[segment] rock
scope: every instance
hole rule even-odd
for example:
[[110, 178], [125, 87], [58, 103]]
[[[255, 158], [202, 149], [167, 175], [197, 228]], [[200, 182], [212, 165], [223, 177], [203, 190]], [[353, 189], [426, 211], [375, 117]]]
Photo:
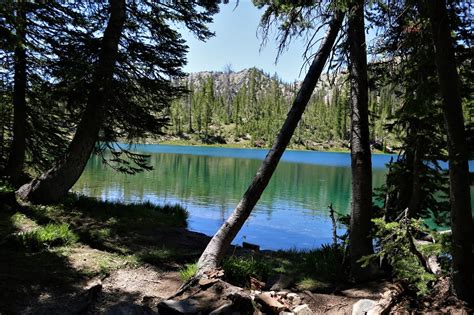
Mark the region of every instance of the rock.
[[286, 298], [289, 293], [288, 291], [280, 291], [276, 293], [276, 296], [280, 298]]
[[265, 283], [260, 281], [259, 280], [255, 278], [250, 276], [250, 286], [251, 290], [261, 290], [265, 285]]
[[370, 310], [377, 304], [377, 301], [368, 299], [361, 299], [353, 305], [352, 310], [352, 315], [364, 315]]
[[266, 284], [265, 289], [265, 290], [272, 291], [280, 291], [286, 289], [292, 285], [293, 283], [293, 279], [287, 275], [283, 274], [279, 274], [277, 275], [269, 278]]
[[295, 315], [312, 315], [314, 314], [312, 310], [311, 310], [307, 304], [303, 304], [294, 308], [292, 311]]
[[199, 310], [198, 307], [198, 302], [192, 299], [181, 300], [183, 301], [171, 300], [167, 300], [163, 301], [158, 304], [158, 308], [159, 314], [163, 315], [188, 314], [197, 314]]
[[255, 297], [255, 301], [259, 302], [262, 305], [263, 309], [271, 313], [272, 314], [278, 314], [283, 311], [285, 310], [285, 306], [278, 301], [277, 299], [273, 298], [270, 294], [265, 292]]
[[296, 313], [285, 311], [281, 312], [280, 311], [279, 315], [293, 315]]
[[127, 302], [122, 302], [115, 305], [114, 305], [105, 312], [105, 315], [152, 315], [157, 314], [147, 307], [145, 307], [135, 304]]
[[286, 297], [291, 303], [294, 306], [301, 304], [301, 299], [299, 295], [295, 293], [288, 293]]
[[206, 278], [202, 278], [198, 280], [200, 281], [198, 282], [201, 287], [208, 287], [212, 285], [218, 281], [217, 279], [210, 279]]
[[247, 293], [243, 291], [237, 291], [233, 293], [228, 295], [227, 298], [231, 300], [233, 304], [233, 306], [238, 312], [236, 313], [243, 314], [254, 314], [255, 310], [253, 302], [251, 296]]
[[211, 315], [224, 314], [228, 314], [230, 315], [236, 313], [236, 311], [234, 307], [233, 308], [233, 303], [226, 303], [208, 314]]

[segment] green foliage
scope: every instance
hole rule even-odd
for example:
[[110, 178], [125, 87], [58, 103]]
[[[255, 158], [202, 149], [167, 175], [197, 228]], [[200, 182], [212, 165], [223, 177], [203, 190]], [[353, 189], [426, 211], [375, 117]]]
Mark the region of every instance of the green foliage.
[[153, 204], [149, 202], [139, 203], [132, 203], [124, 204], [119, 202], [107, 201], [103, 201], [92, 198], [79, 195], [75, 195], [71, 194], [63, 203], [64, 207], [68, 209], [74, 209], [83, 213], [104, 221], [104, 222], [117, 223], [119, 219], [123, 229], [140, 227], [157, 226], [182, 227], [187, 227], [188, 212], [181, 206], [177, 204], [173, 205], [167, 204], [162, 206]]
[[177, 249], [165, 247], [161, 247], [163, 248], [158, 248], [150, 250], [147, 250], [143, 252], [138, 254], [140, 260], [147, 263], [158, 266], [171, 262], [178, 263], [183, 263], [191, 261], [195, 259], [200, 253], [191, 251], [185, 251]]
[[19, 233], [17, 237], [18, 242], [27, 248], [31, 250], [40, 250], [46, 248], [67, 245], [73, 244], [78, 240], [78, 236], [70, 229], [68, 224], [48, 224], [32, 231]]
[[344, 282], [347, 278], [343, 269], [342, 264], [343, 250], [324, 244], [321, 248], [308, 251], [298, 251], [294, 250], [237, 256], [231, 256], [224, 259], [223, 266], [227, 280], [238, 285], [245, 286], [249, 285], [249, 277], [251, 276], [262, 281], [267, 281], [269, 277], [279, 274], [284, 274], [290, 277], [301, 290], [307, 290], [326, 289], [336, 283]]
[[224, 259], [222, 265], [226, 279], [230, 282], [238, 285], [245, 286], [249, 286], [249, 278], [250, 276], [254, 277], [258, 279], [266, 279], [269, 275], [273, 268], [272, 263], [268, 260], [262, 257], [256, 256], [250, 255], [252, 256], [231, 256]]
[[[170, 117], [173, 133], [186, 139], [189, 135], [183, 136], [185, 132], [197, 135], [203, 143], [234, 142], [250, 140], [252, 146], [270, 146], [280, 129], [298, 89], [298, 83], [283, 83], [276, 75], [271, 76], [255, 68], [251, 68], [238, 73], [226, 72], [215, 72], [208, 75], [190, 76], [185, 83], [190, 92], [187, 96], [171, 103]], [[344, 74], [334, 75], [334, 85], [330, 84], [329, 79], [324, 79], [315, 91], [299, 124], [291, 145], [301, 148], [314, 149], [319, 144], [331, 142], [345, 147], [349, 138], [349, 93]], [[389, 116], [399, 104], [393, 95], [392, 86], [381, 86], [378, 91], [373, 91], [371, 107], [373, 114], [371, 123], [375, 126], [371, 135], [373, 141], [379, 143], [379, 149], [384, 150], [386, 145], [391, 145], [392, 137], [383, 127]], [[239, 78], [240, 84], [230, 79], [232, 75]], [[382, 97], [377, 97], [376, 93], [381, 93]]]
[[[109, 3], [54, 2], [11, 2], [0, 5], [0, 62], [2, 66], [2, 81], [0, 88], [0, 168], [4, 165], [13, 134], [11, 129], [12, 113], [12, 93], [15, 82], [15, 65], [13, 56], [16, 46], [21, 45], [26, 49], [27, 79], [26, 85], [27, 119], [27, 165], [40, 172], [50, 167], [55, 160], [63, 155], [82, 115], [91, 93], [95, 89], [93, 76], [100, 56], [101, 39], [109, 14]], [[173, 83], [173, 79], [183, 76], [182, 68], [186, 62], [187, 47], [180, 33], [183, 27], [194, 34], [202, 41], [214, 35], [206, 25], [212, 21], [212, 17], [219, 9], [217, 2], [208, 1], [202, 2], [187, 1], [168, 4], [160, 1], [136, 1], [126, 3], [127, 13], [119, 44], [117, 61], [115, 66], [112, 87], [102, 93], [107, 94], [106, 119], [102, 124], [99, 138], [104, 143], [120, 140], [130, 142], [145, 137], [151, 137], [162, 133], [168, 124], [168, 111], [171, 101], [184, 94], [185, 89]], [[124, 150], [125, 159], [116, 155], [108, 164], [120, 171], [131, 173], [150, 168], [141, 157]], [[21, 25], [17, 17], [19, 10], [26, 13], [26, 37], [23, 43], [18, 37], [17, 28]], [[106, 146], [98, 146], [95, 150], [102, 154]]]
[[14, 190], [14, 189], [8, 181], [1, 179], [0, 180], [0, 193], [13, 192]]
[[[403, 218], [400, 222], [387, 222], [380, 218], [372, 219], [374, 226], [375, 236], [379, 242], [379, 246], [378, 250], [375, 254], [363, 257], [360, 262], [366, 265], [373, 259], [385, 259], [393, 269], [394, 275], [400, 279], [406, 279], [411, 287], [416, 291], [418, 295], [425, 295], [429, 293], [429, 283], [435, 280], [436, 276], [426, 271], [420, 261], [411, 248], [411, 242], [413, 242], [412, 235], [418, 232], [427, 232], [423, 225], [422, 220], [408, 219]], [[424, 249], [424, 254], [440, 254], [440, 246], [430, 247]]]
[[195, 263], [193, 264], [186, 264], [185, 267], [180, 270], [179, 274], [182, 281], [185, 282], [191, 279], [197, 272], [197, 264]]

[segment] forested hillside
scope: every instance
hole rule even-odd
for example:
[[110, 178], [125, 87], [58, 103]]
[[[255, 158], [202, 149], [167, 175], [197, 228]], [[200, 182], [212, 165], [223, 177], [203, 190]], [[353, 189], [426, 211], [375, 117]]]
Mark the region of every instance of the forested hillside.
[[[173, 102], [170, 111], [171, 124], [168, 133], [190, 142], [215, 143], [236, 143], [247, 146], [265, 147], [269, 146], [277, 133], [298, 90], [301, 82], [286, 83], [275, 74], [271, 76], [256, 68], [234, 72], [229, 70], [220, 72], [201, 72], [189, 74], [181, 83], [190, 91], [188, 95]], [[349, 132], [349, 90], [346, 74], [332, 75], [325, 74], [317, 86], [292, 142], [293, 148], [316, 149], [342, 148], [348, 146]], [[380, 150], [390, 150], [396, 143], [396, 138], [383, 127], [388, 123], [400, 104], [395, 95], [395, 85], [386, 85], [371, 89], [369, 97], [371, 127], [371, 141], [374, 147]]]

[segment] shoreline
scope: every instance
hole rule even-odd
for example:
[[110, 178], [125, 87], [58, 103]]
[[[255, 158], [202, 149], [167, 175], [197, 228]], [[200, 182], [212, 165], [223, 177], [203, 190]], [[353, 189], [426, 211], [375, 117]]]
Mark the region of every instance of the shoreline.
[[[142, 140], [144, 141], [133, 143], [127, 143], [121, 140], [120, 143], [127, 145], [159, 145], [182, 146], [210, 148], [237, 149], [264, 150], [268, 150], [272, 147], [263, 146], [261, 147], [249, 145], [248, 143], [230, 143], [222, 144], [214, 143], [210, 144], [201, 142], [181, 140], [173, 140], [167, 139], [162, 141], [157, 139], [151, 139], [147, 138]], [[350, 149], [346, 147], [342, 146], [332, 146], [327, 149], [322, 146], [315, 149], [308, 149], [303, 146], [298, 146], [290, 145], [285, 151], [313, 152], [336, 153], [345, 153], [350, 154]], [[371, 149], [371, 154], [384, 155], [397, 155], [399, 152], [387, 152], [376, 149]]]

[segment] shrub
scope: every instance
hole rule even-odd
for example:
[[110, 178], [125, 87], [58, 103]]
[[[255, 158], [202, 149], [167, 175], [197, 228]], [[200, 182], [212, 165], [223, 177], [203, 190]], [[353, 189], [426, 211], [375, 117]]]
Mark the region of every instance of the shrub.
[[[426, 271], [417, 256], [414, 252], [412, 235], [418, 232], [426, 232], [422, 225], [422, 220], [404, 218], [398, 222], [385, 222], [382, 218], [372, 219], [375, 226], [375, 235], [379, 242], [379, 246], [378, 250], [375, 254], [363, 257], [360, 262], [366, 265], [374, 258], [385, 259], [392, 266], [395, 277], [407, 280], [412, 289], [416, 291], [418, 295], [426, 295], [429, 291], [429, 283], [437, 278], [435, 275]], [[439, 246], [434, 248], [426, 248], [425, 251], [439, 250]]]

